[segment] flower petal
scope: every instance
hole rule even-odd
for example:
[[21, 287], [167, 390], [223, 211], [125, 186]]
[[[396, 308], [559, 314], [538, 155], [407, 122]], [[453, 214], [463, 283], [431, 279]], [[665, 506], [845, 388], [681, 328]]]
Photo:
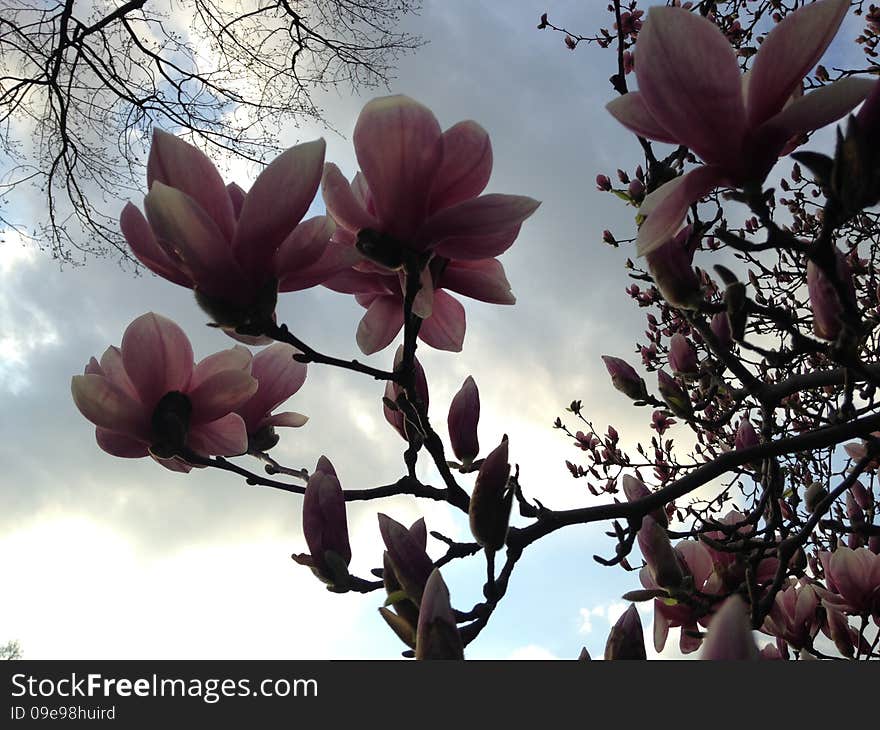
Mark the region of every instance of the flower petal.
[[690, 206], [715, 188], [725, 183], [725, 178], [721, 170], [717, 166], [706, 165], [695, 169], [663, 185], [648, 195], [639, 210], [640, 214], [648, 216], [638, 230], [637, 245], [637, 255], [643, 256], [660, 247], [670, 240], [682, 226]]
[[235, 226], [233, 204], [222, 178], [210, 159], [196, 147], [173, 135], [155, 128], [147, 165], [147, 180], [150, 191], [157, 181], [180, 191], [194, 200], [210, 217], [226, 240], [231, 239]]
[[214, 421], [239, 408], [251, 398], [258, 389], [258, 381], [244, 370], [225, 370], [213, 374], [188, 393], [192, 406], [191, 424], [202, 424]]
[[442, 350], [456, 352], [461, 351], [466, 328], [466, 318], [464, 309], [460, 302], [441, 289], [434, 291], [433, 307], [431, 316], [423, 321], [419, 333], [419, 338], [432, 347]]
[[252, 376], [258, 380], [258, 388], [254, 395], [242, 406], [236, 410], [243, 417], [250, 432], [254, 430], [259, 422], [299, 390], [305, 381], [307, 374], [307, 365], [293, 359], [293, 355], [299, 352], [293, 347], [284, 343], [276, 343], [256, 354], [253, 361]]
[[518, 226], [540, 206], [540, 202], [525, 196], [494, 194], [487, 194], [439, 211], [428, 220], [418, 234], [418, 243], [422, 248], [426, 248], [447, 238], [493, 236], [508, 232]]
[[282, 243], [277, 253], [275, 267], [276, 275], [279, 280], [287, 275], [294, 276], [301, 270], [316, 262], [323, 254], [335, 229], [335, 224], [330, 216], [316, 216], [301, 223], [288, 235]]
[[211, 292], [223, 294], [228, 288], [239, 284], [240, 272], [237, 277], [238, 268], [233, 259], [226, 239], [214, 222], [195, 200], [183, 193], [156, 181], [144, 201], [147, 217], [160, 245], [168, 246], [185, 266], [187, 277]]
[[[434, 293], [434, 285], [432, 273], [427, 266], [422, 271], [420, 277], [420, 287], [413, 301], [412, 310], [414, 314], [424, 320], [430, 317], [432, 312]], [[405, 287], [405, 276], [401, 272], [400, 277], [402, 291]]]
[[654, 117], [646, 105], [642, 94], [638, 92], [630, 92], [614, 99], [606, 105], [607, 111], [622, 124], [636, 134], [643, 137], [665, 143], [677, 144], [677, 139], [668, 132]]
[[334, 291], [349, 294], [359, 294], [392, 295], [399, 291], [397, 277], [374, 274], [351, 269], [339, 273], [323, 282], [324, 286]]
[[806, 75], [820, 59], [837, 32], [850, 6], [850, 0], [820, 0], [787, 15], [766, 37], [755, 57], [749, 80], [746, 105], [749, 125], [754, 127], [766, 121], [780, 111]]
[[145, 437], [149, 432], [149, 415], [142, 404], [132, 399], [106, 377], [95, 374], [73, 376], [71, 383], [71, 390], [74, 402], [84, 417], [97, 426], [117, 432]]
[[383, 349], [392, 342], [403, 326], [403, 310], [401, 296], [385, 296], [379, 295], [370, 304], [367, 312], [361, 320], [358, 327], [356, 338], [359, 347], [364, 354], [372, 354]]
[[308, 416], [294, 412], [282, 412], [273, 415], [263, 421], [261, 425], [277, 426], [282, 427], [302, 427], [308, 420]]
[[458, 123], [443, 133], [443, 161], [435, 177], [430, 197], [430, 208], [432, 212], [478, 196], [485, 188], [490, 178], [493, 161], [491, 143], [487, 132], [477, 123], [469, 120]]
[[118, 347], [112, 346], [106, 349], [101, 358], [98, 373], [103, 375], [110, 379], [115, 385], [119, 387], [130, 397], [135, 400], [140, 400], [137, 391], [125, 370], [121, 352]]
[[237, 413], [229, 413], [223, 417], [207, 423], [200, 423], [192, 426], [187, 436], [187, 445], [196, 452], [203, 455], [234, 456], [244, 454], [247, 450], [248, 445], [247, 434], [243, 421]]
[[237, 183], [233, 182], [227, 185], [227, 190], [233, 207], [234, 215], [237, 220], [240, 215], [247, 193]]
[[451, 261], [444, 270], [441, 276], [439, 285], [447, 289], [481, 301], [498, 304], [515, 304], [516, 299], [512, 292], [502, 264], [496, 259], [487, 259], [478, 261]]
[[294, 146], [275, 158], [259, 175], [245, 198], [238, 222], [233, 248], [237, 259], [248, 272], [263, 273], [269, 270], [275, 252], [306, 214], [316, 194], [321, 180], [324, 162], [325, 140], [320, 139]]
[[126, 372], [137, 391], [144, 406], [151, 411], [162, 397], [170, 391], [184, 392], [189, 385], [193, 369], [193, 354], [191, 344], [182, 329], [175, 323], [166, 317], [150, 312], [135, 319], [126, 329], [122, 339], [121, 353]]
[[147, 442], [129, 435], [98, 427], [96, 427], [96, 440], [99, 447], [106, 452], [114, 456], [122, 458], [141, 458], [149, 455], [149, 450]]
[[759, 130], [759, 134], [776, 134], [784, 141], [794, 136], [821, 128], [843, 117], [866, 98], [877, 82], [861, 78], [850, 77], [818, 89], [795, 100], [782, 111], [769, 119]]
[[426, 216], [431, 188], [443, 159], [443, 139], [440, 127], [435, 116], [428, 108], [406, 96], [396, 95], [372, 100], [361, 110], [353, 135], [353, 139], [359, 165], [368, 184], [377, 215], [384, 231], [407, 243]]
[[363, 229], [379, 229], [379, 224], [375, 217], [369, 213], [353, 192], [352, 187], [336, 165], [332, 163], [325, 163], [321, 186], [327, 212], [339, 226], [355, 233]]
[[502, 254], [511, 246], [518, 236], [521, 226], [517, 225], [512, 228], [493, 235], [477, 236], [469, 236], [445, 238], [434, 246], [434, 252], [438, 255], [452, 259], [471, 260], [477, 260], [496, 257]]
[[174, 261], [158, 243], [149, 223], [137, 207], [128, 202], [120, 215], [120, 228], [130, 248], [140, 262], [155, 273], [172, 282], [185, 287], [192, 288], [193, 282], [179, 266], [179, 262]]
[[636, 72], [639, 89], [645, 105], [658, 124], [676, 141], [689, 147], [706, 162], [737, 166], [740, 146], [745, 130], [745, 115], [741, 87], [741, 77], [732, 46], [716, 25], [700, 15], [678, 7], [656, 7], [650, 9], [638, 39]]
[[237, 345], [231, 348], [215, 353], [203, 359], [195, 366], [190, 383], [190, 390], [195, 388], [217, 373], [228, 370], [238, 370], [250, 372], [253, 359], [251, 352], [247, 348]]
[[363, 260], [359, 252], [351, 246], [338, 244], [331, 241], [326, 247], [320, 258], [312, 264], [296, 272], [287, 272], [279, 281], [279, 292], [299, 291], [319, 285], [324, 284], [330, 279], [351, 270], [351, 267]]

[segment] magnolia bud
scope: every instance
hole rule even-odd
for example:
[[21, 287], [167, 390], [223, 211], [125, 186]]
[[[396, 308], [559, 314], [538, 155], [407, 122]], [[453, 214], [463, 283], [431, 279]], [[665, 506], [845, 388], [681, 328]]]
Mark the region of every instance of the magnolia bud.
[[[633, 502], [651, 495], [652, 493], [641, 480], [628, 474], [623, 476], [622, 480], [623, 484], [623, 490], [629, 502]], [[649, 513], [655, 520], [665, 528], [668, 524], [668, 519], [664, 508], [659, 508]]]
[[728, 350], [732, 344], [732, 340], [729, 320], [726, 312], [719, 312], [711, 318], [710, 327], [718, 343], [719, 347], [723, 350]]
[[613, 386], [618, 390], [634, 400], [642, 400], [647, 398], [647, 389], [644, 381], [629, 364], [619, 358], [603, 355], [602, 359], [611, 378]]
[[808, 487], [805, 493], [804, 498], [805, 505], [808, 511], [812, 513], [817, 507], [819, 503], [827, 497], [828, 493], [824, 485], [818, 482], [813, 482]]
[[[810, 260], [807, 265], [807, 278], [809, 298], [814, 317], [813, 329], [816, 336], [823, 339], [832, 340], [836, 339], [840, 332], [842, 325], [842, 316], [843, 308], [833, 285], [817, 265]], [[855, 307], [856, 297], [851, 273], [843, 254], [836, 248], [835, 253], [837, 265], [837, 275], [843, 283], [847, 299]]]
[[344, 495], [335, 470], [328, 459], [322, 455], [307, 484], [303, 500], [303, 532], [311, 555], [294, 555], [294, 561], [312, 568], [319, 578], [332, 585], [343, 584], [347, 576], [347, 568], [352, 556], [348, 533]]
[[871, 494], [860, 481], [857, 481], [849, 488], [855, 500], [856, 504], [864, 510], [869, 510], [873, 502], [873, 499]]
[[742, 450], [758, 446], [760, 442], [758, 435], [748, 417], [743, 417], [740, 421], [736, 434], [734, 443], [736, 451]]
[[682, 583], [684, 578], [678, 557], [670, 542], [666, 529], [649, 515], [644, 517], [637, 537], [640, 549], [657, 585], [663, 588], [678, 588]]
[[840, 611], [825, 604], [825, 611], [827, 626], [827, 634], [831, 639], [840, 653], [849, 658], [853, 658], [855, 647], [846, 616]]
[[[415, 604], [420, 601], [427, 580], [433, 568], [433, 563], [426, 552], [426, 534], [423, 520], [418, 521], [409, 530], [401, 524], [384, 514], [378, 513], [378, 519], [382, 538], [387, 550], [387, 557], [394, 576], [402, 589]], [[385, 588], [389, 587], [388, 577]]]
[[434, 569], [427, 581], [420, 606], [416, 639], [415, 656], [417, 660], [464, 660], [462, 639], [457, 627], [454, 613], [451, 606], [448, 589], [439, 571]]
[[458, 459], [467, 466], [478, 456], [479, 446], [477, 430], [480, 413], [480, 403], [479, 392], [475, 382], [469, 375], [452, 401], [448, 413], [447, 423], [452, 449]]
[[687, 418], [691, 416], [693, 412], [690, 399], [686, 392], [680, 388], [674, 378], [670, 376], [662, 370], [658, 370], [658, 388], [661, 395], [672, 412], [682, 418]]
[[692, 266], [695, 242], [691, 240], [692, 226], [687, 226], [667, 243], [654, 250], [646, 256], [647, 265], [655, 284], [666, 301], [673, 306], [685, 309], [696, 309], [703, 298], [698, 277]]
[[486, 458], [480, 468], [470, 500], [469, 513], [471, 531], [477, 542], [487, 550], [497, 551], [503, 547], [506, 537], [513, 497], [513, 490], [507, 487], [510, 474], [510, 465], [508, 461], [508, 441], [506, 435], [500, 444]]
[[696, 351], [689, 341], [680, 333], [676, 333], [670, 340], [669, 349], [669, 364], [674, 372], [682, 374], [691, 374], [698, 372], [698, 363]]
[[624, 612], [612, 628], [606, 643], [604, 658], [608, 660], [646, 660], [646, 652], [642, 626], [639, 614], [635, 605], [631, 604], [628, 609]]
[[759, 652], [753, 637], [748, 617], [746, 604], [740, 596], [733, 595], [726, 599], [713, 617], [703, 644], [701, 659], [706, 660], [753, 660], [758, 658]]
[[[385, 388], [383, 408], [385, 419], [405, 440], [409, 441], [408, 434], [412, 426], [408, 424], [404, 411], [398, 408], [389, 407], [389, 402], [395, 405], [403, 392], [404, 392], [400, 385], [392, 381], [388, 381]], [[415, 391], [424, 411], [427, 412], [429, 401], [429, 395], [426, 377], [423, 369], [417, 358], [414, 358], [415, 378]], [[395, 356], [394, 363], [395, 370], [400, 364], [403, 357], [403, 346], [399, 346]]]

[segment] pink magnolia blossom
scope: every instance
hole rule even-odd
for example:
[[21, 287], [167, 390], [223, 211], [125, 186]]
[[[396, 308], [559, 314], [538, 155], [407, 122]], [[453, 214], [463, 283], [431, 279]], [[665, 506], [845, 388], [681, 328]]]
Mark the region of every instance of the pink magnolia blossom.
[[821, 626], [821, 617], [818, 612], [820, 605], [819, 597], [813, 586], [803, 580], [799, 581], [790, 579], [783, 589], [776, 594], [773, 606], [762, 627], [762, 631], [784, 641], [796, 650], [810, 647]]
[[92, 357], [83, 374], [73, 377], [71, 387], [74, 401], [81, 413], [95, 425], [98, 445], [106, 452], [124, 458], [140, 458], [150, 455], [171, 470], [188, 472], [191, 467], [176, 456], [185, 447], [203, 456], [216, 455], [230, 456], [244, 454], [249, 444], [244, 420], [237, 412], [257, 391], [259, 382], [251, 375], [252, 357], [248, 349], [236, 347], [211, 355], [195, 365], [191, 344], [179, 325], [160, 315], [149, 313], [137, 318], [126, 328], [120, 348], [110, 346], [98, 361]]
[[620, 122], [639, 135], [662, 142], [685, 145], [707, 163], [649, 193], [639, 212], [648, 217], [640, 228], [637, 241], [639, 255], [645, 255], [667, 242], [680, 228], [690, 205], [718, 186], [740, 186], [762, 182], [777, 159], [793, 147], [792, 140], [835, 121], [859, 104], [872, 89], [873, 82], [864, 79], [848, 78], [800, 96], [802, 79], [815, 65], [833, 39], [850, 5], [849, 0], [820, 0], [791, 13], [770, 32], [760, 46], [749, 73], [742, 77], [732, 45], [715, 24], [694, 12], [674, 7], [652, 7], [638, 38], [636, 73], [639, 89], [613, 100], [607, 108]]
[[355, 265], [354, 270], [325, 283], [330, 289], [357, 295], [358, 302], [369, 309], [358, 329], [357, 343], [367, 355], [387, 347], [403, 326], [404, 268], [423, 267], [420, 288], [412, 309], [423, 321], [419, 335], [429, 346], [460, 352], [465, 330], [464, 308], [444, 288], [490, 303], [511, 304], [515, 302], [500, 262], [494, 259], [513, 244], [523, 222], [537, 209], [539, 202], [525, 196], [481, 194], [491, 175], [492, 155], [488, 134], [473, 121], [460, 122], [443, 133], [432, 111], [406, 96], [390, 96], [372, 100], [362, 110], [354, 131], [355, 149], [361, 170], [350, 184], [334, 164], [325, 165], [322, 188], [327, 210], [337, 225], [333, 240], [360, 250], [370, 261]]
[[[737, 553], [719, 549], [705, 542], [705, 546], [713, 561], [718, 582], [722, 589], [733, 592], [747, 579], [745, 563], [737, 558]], [[737, 526], [731, 537], [723, 530], [710, 531], [706, 533], [706, 537], [714, 541], [722, 543], [751, 535], [755, 532], [755, 525], [747, 522], [746, 515], [736, 510], [731, 510], [718, 521], [723, 525], [730, 527]], [[766, 585], [773, 582], [779, 565], [778, 559], [774, 557], [761, 559], [754, 573], [754, 581], [760, 585]]]
[[254, 355], [251, 373], [258, 382], [258, 389], [250, 399], [235, 411], [244, 419], [248, 435], [250, 451], [266, 451], [277, 443], [278, 437], [274, 432], [275, 427], [301, 427], [307, 422], [308, 417], [299, 413], [287, 411], [273, 414], [274, 410], [299, 390], [305, 381], [308, 366], [293, 359], [298, 350], [284, 343], [275, 343]]
[[[682, 627], [679, 645], [682, 653], [691, 653], [700, 647], [701, 639], [690, 634], [697, 631], [697, 623], [707, 623], [708, 608], [700, 605], [699, 601], [689, 602], [685, 594], [672, 595], [668, 598], [655, 598], [654, 603], [654, 645], [657, 652], [663, 651], [670, 628]], [[683, 576], [681, 585], [688, 584], [693, 591], [699, 591], [705, 594], [717, 594], [720, 589], [720, 581], [715, 571], [711, 555], [703, 544], [690, 540], [682, 540], [673, 549]], [[645, 589], [657, 590], [662, 587], [656, 577], [650, 562], [639, 572], [639, 579]], [[639, 535], [641, 545], [641, 534], [645, 527], [645, 523], [654, 521], [649, 517], [645, 517]]]
[[824, 552], [819, 555], [825, 575], [827, 590], [818, 589], [823, 603], [828, 606], [844, 613], [856, 615], [871, 615], [880, 626], [880, 556], [865, 548], [852, 549], [841, 545], [833, 553]]
[[227, 187], [211, 161], [201, 151], [173, 135], [157, 130], [154, 134], [147, 167], [148, 193], [144, 201], [146, 217], [131, 203], [127, 204], [121, 214], [120, 227], [135, 256], [153, 272], [172, 282], [194, 290], [200, 303], [219, 324], [233, 328], [273, 316], [276, 292], [295, 291], [320, 284], [332, 274], [352, 265], [359, 257], [348, 247], [329, 243], [335, 224], [324, 215], [301, 222], [317, 192], [323, 168], [325, 142], [321, 139], [291, 147], [263, 169], [248, 193], [233, 183]]

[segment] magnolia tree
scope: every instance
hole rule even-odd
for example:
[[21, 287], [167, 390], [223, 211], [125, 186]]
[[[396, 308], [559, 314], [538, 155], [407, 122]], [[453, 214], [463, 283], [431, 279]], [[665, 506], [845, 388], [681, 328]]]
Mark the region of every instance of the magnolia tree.
[[[497, 304], [515, 303], [499, 257], [509, 248], [540, 203], [520, 195], [483, 194], [493, 166], [489, 134], [475, 122], [463, 121], [443, 131], [429, 109], [402, 95], [375, 99], [363, 108], [352, 135], [360, 170], [350, 182], [324, 155], [323, 140], [300, 144], [267, 165], [249, 191], [223, 181], [207, 156], [171, 134], [156, 132], [149, 157], [144, 213], [131, 203], [121, 213], [120, 227], [134, 255], [158, 276], [190, 289], [215, 326], [240, 343], [195, 363], [187, 335], [169, 318], [149, 312], [128, 325], [119, 347], [111, 346], [72, 380], [73, 397], [106, 453], [125, 458], [151, 457], [170, 470], [221, 469], [253, 483], [301, 495], [306, 552], [292, 556], [335, 592], [384, 592], [380, 615], [415, 658], [462, 658], [504, 597], [521, 555], [556, 529], [610, 520], [608, 553], [596, 561], [640, 574], [626, 600], [654, 602], [654, 647], [662, 651], [670, 628], [678, 628], [680, 649], [707, 658], [877, 658], [880, 621], [880, 526], [875, 525], [880, 457], [877, 346], [880, 305], [874, 246], [880, 178], [874, 135], [880, 132], [880, 93], [862, 71], [816, 67], [851, 8], [849, 0], [820, 0], [797, 9], [776, 0], [732, 1], [637, 10], [635, 2], [610, 4], [614, 30], [581, 37], [542, 18], [539, 27], [561, 31], [570, 49], [585, 41], [618, 51], [609, 112], [635, 134], [645, 161], [631, 175], [618, 170], [622, 189], [601, 173], [596, 184], [637, 208], [638, 235], [604, 233], [609, 245], [636, 244], [627, 293], [647, 314], [646, 342], [637, 346], [644, 369], [658, 373], [656, 390], [624, 358], [603, 355], [613, 385], [638, 408], [657, 435], [628, 454], [615, 427], [600, 434], [580, 400], [556, 424], [584, 454], [567, 465], [596, 498], [579, 508], [552, 511], [530, 496], [526, 476], [515, 466], [517, 445], [499, 433], [488, 447], [476, 439], [481, 407], [478, 385], [469, 376], [449, 405], [445, 428], [428, 419], [429, 384], [416, 356], [419, 345], [465, 353], [465, 311], [455, 294]], [[400, 479], [385, 486], [343, 489], [328, 455], [309, 470], [282, 464], [270, 455], [283, 427], [303, 427], [306, 416], [277, 409], [303, 385], [309, 362], [385, 383], [384, 417], [407, 445]], [[397, 495], [440, 501], [468, 514], [473, 542], [457, 542], [432, 531], [447, 549], [438, 561], [428, 556], [425, 520], [407, 526], [380, 512], [377, 522], [386, 550], [372, 576], [353, 576], [345, 504]], [[362, 353], [389, 352], [387, 370], [325, 354], [276, 321], [277, 295], [316, 286], [352, 295], [366, 309], [355, 338]], [[604, 652], [607, 659], [646, 658], [640, 614], [632, 604], [612, 629]], [[479, 601], [449, 590], [440, 570], [452, 560], [485, 560], [488, 576]], [[811, 132], [845, 117], [866, 102], [841, 124], [833, 155], [801, 148]], [[871, 61], [880, 13], [871, 6], [860, 43]], [[432, 460], [442, 486], [426, 485], [415, 476], [419, 457]], [[320, 186], [327, 214], [302, 221]], [[261, 474], [230, 458], [246, 456], [265, 462]], [[754, 630], [771, 638], [759, 655]], [[514, 504], [521, 518], [509, 525]]]

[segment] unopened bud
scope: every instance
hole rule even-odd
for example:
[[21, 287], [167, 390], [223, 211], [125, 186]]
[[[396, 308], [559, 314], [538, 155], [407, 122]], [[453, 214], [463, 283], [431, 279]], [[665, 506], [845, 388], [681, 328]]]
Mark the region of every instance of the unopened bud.
[[514, 491], [508, 487], [511, 466], [508, 461], [508, 441], [506, 435], [500, 444], [486, 458], [480, 468], [470, 500], [469, 513], [471, 531], [476, 541], [487, 550], [497, 551], [503, 547], [507, 533]]

